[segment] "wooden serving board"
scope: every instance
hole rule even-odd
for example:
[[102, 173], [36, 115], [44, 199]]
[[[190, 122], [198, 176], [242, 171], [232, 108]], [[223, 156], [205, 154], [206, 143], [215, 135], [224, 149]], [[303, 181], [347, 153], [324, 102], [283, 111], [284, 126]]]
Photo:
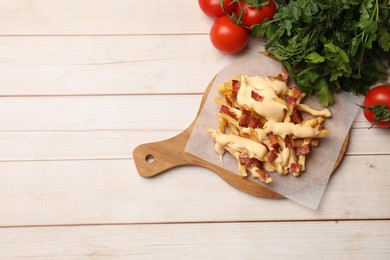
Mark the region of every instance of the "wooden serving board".
[[[213, 84], [214, 78], [209, 84], [205, 91], [201, 101], [197, 116], [189, 127], [181, 133], [174, 137], [163, 141], [143, 144], [136, 147], [133, 153], [135, 164], [139, 174], [144, 177], [152, 177], [164, 172], [175, 167], [189, 165], [199, 166], [207, 168], [211, 170], [232, 186], [244, 192], [254, 196], [266, 198], [272, 198], [279, 199], [285, 197], [262, 186], [257, 183], [225, 169], [221, 167], [201, 159], [184, 151], [193, 129]], [[341, 161], [346, 150], [349, 138], [349, 134], [345, 140], [339, 155], [334, 166], [333, 171], [335, 170]]]

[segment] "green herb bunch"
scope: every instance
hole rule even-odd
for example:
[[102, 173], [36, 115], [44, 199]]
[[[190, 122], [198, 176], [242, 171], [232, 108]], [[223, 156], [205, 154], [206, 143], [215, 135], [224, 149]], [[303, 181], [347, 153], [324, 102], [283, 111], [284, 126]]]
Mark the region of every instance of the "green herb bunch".
[[390, 14], [388, 0], [296, 0], [280, 6], [272, 21], [267, 21], [251, 31], [254, 36], [266, 36], [265, 48], [282, 62], [292, 78], [303, 92], [310, 94], [316, 94], [321, 104], [327, 106], [334, 102], [334, 94], [342, 90], [357, 94], [365, 94], [373, 83], [387, 77], [387, 71], [390, 59]]

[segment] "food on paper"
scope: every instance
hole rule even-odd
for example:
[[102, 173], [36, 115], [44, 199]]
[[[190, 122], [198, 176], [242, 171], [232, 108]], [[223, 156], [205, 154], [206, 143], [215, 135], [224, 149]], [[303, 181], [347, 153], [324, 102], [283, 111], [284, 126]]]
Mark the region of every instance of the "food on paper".
[[242, 74], [219, 86], [218, 91], [223, 97], [216, 97], [216, 102], [221, 105], [218, 115], [220, 122], [217, 129], [207, 129], [215, 143], [215, 149], [222, 161], [223, 155], [227, 151], [234, 156], [237, 161], [239, 170], [242, 176], [246, 177], [250, 174], [254, 178], [266, 183], [272, 182], [271, 171], [284, 175], [290, 172], [295, 176], [300, 176], [305, 170], [305, 163], [307, 155], [311, 152], [312, 148], [319, 145], [318, 139], [324, 137], [328, 134], [328, 130], [324, 128], [325, 118], [332, 117], [329, 109], [316, 110], [300, 102], [306, 97], [297, 87], [288, 88], [287, 79], [282, 75], [265, 78], [257, 76], [251, 77]]

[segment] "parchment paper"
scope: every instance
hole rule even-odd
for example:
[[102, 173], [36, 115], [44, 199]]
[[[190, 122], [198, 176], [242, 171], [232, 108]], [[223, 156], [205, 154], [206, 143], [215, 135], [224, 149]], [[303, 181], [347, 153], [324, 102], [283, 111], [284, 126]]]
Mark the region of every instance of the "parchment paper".
[[[291, 200], [313, 209], [317, 209], [322, 196], [332, 172], [332, 170], [353, 121], [359, 108], [356, 104], [361, 104], [363, 97], [357, 97], [345, 92], [336, 95], [334, 105], [327, 108], [332, 112], [332, 117], [327, 119], [324, 126], [331, 131], [326, 138], [320, 139], [320, 146], [313, 148], [311, 153], [306, 157], [306, 171], [299, 177], [295, 177], [291, 174], [284, 176], [277, 173], [271, 173], [274, 182], [268, 184], [264, 184], [257, 180], [252, 180], [282, 195]], [[241, 74], [245, 74], [249, 76], [261, 76], [265, 77], [281, 73], [282, 68], [280, 63], [268, 57], [254, 52], [253, 55], [246, 56], [238, 59], [234, 62], [226, 67], [218, 73], [202, 110], [187, 144], [185, 151], [204, 160], [222, 167], [218, 154], [215, 151], [214, 146], [215, 142], [207, 131], [207, 129], [212, 128], [217, 129], [219, 121], [216, 116], [221, 106], [216, 104], [214, 99], [218, 94], [218, 85], [231, 80], [232, 77]], [[235, 173], [239, 174], [237, 163], [234, 157], [226, 152], [223, 158], [223, 167]], [[306, 97], [302, 102], [320, 110], [321, 107], [315, 97]]]

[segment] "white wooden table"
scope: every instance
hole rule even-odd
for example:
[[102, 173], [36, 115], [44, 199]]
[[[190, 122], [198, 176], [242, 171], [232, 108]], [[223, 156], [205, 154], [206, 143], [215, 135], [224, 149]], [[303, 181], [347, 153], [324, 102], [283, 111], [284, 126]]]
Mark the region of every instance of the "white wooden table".
[[[237, 57], [220, 54], [210, 44], [208, 34], [212, 21], [200, 12], [197, 1], [71, 0], [0, 0], [0, 259], [104, 258], [233, 259], [390, 259], [390, 132], [386, 129], [367, 129], [369, 125], [360, 112], [353, 123], [349, 146], [340, 167], [332, 177], [318, 210], [311, 210], [289, 200], [273, 200], [256, 198], [234, 189], [209, 170], [193, 167], [177, 168], [152, 179], [146, 179], [138, 175], [132, 157], [133, 149], [139, 144], [169, 138], [186, 129], [196, 115], [203, 91], [214, 74]], [[261, 48], [261, 40], [253, 39], [244, 55], [249, 55]]]

